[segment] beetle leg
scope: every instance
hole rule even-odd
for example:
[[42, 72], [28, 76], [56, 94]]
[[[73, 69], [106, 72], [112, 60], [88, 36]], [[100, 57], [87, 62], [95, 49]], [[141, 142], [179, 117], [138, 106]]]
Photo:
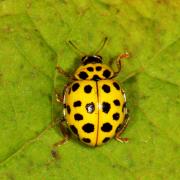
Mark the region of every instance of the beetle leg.
[[121, 70], [121, 60], [125, 58], [128, 58], [129, 56], [129, 54], [127, 53], [123, 53], [125, 54], [120, 54], [115, 61], [116, 61], [117, 71], [114, 72], [114, 76], [112, 77], [116, 77], [119, 73]]
[[60, 121], [60, 129], [64, 137], [64, 138], [65, 139], [61, 140], [53, 145], [55, 148], [64, 144], [70, 139], [70, 131], [69, 130], [64, 123], [65, 123], [65, 119], [64, 119]]
[[58, 65], [57, 64], [56, 69], [59, 73], [60, 74], [69, 79], [72, 79], [72, 77], [69, 73], [64, 70]]
[[57, 150], [58, 147], [64, 144], [69, 140], [70, 136], [70, 132], [68, 128], [64, 125], [65, 121], [65, 119], [64, 119], [60, 121], [60, 129], [64, 137], [64, 139], [59, 141], [54, 144], [53, 145], [53, 149], [51, 151], [51, 155], [52, 155], [54, 159], [59, 159], [59, 156]]
[[128, 142], [129, 139], [127, 138], [123, 138], [119, 136], [123, 133], [127, 126], [129, 121], [129, 117], [127, 112], [125, 115], [125, 117], [124, 122], [120, 125], [116, 132], [115, 137], [116, 140], [120, 142], [124, 143]]
[[59, 104], [63, 104], [63, 99], [64, 99], [62, 95], [55, 90], [56, 102], [61, 103]]

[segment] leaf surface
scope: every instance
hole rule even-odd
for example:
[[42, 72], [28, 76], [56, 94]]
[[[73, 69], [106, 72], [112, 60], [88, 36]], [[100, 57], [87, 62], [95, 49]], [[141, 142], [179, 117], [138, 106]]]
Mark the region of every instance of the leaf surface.
[[[176, 1], [159, 0], [155, 1], [143, 1], [139, 0], [127, 1], [94, 0], [90, 1], [42, 0], [21, 0], [17, 2], [12, 0], [0, 1], [0, 140], [1, 144], [0, 153], [0, 179], [133, 179], [179, 179], [179, 150], [180, 136], [179, 132], [180, 102], [180, 55], [179, 51], [180, 43], [180, 4]], [[113, 140], [103, 146], [95, 148], [89, 148], [73, 139], [58, 149], [60, 157], [54, 160], [51, 154], [52, 144], [63, 138], [62, 134], [58, 132], [58, 128], [52, 128], [51, 123], [57, 116], [62, 118], [62, 106], [55, 104], [54, 90], [62, 92], [64, 85], [69, 81], [57, 73], [55, 69], [57, 63], [67, 71], [71, 73], [80, 65], [80, 58], [67, 44], [68, 39], [74, 41], [85, 54], [91, 54], [98, 48], [101, 41], [106, 35], [109, 41], [100, 53], [107, 64], [110, 59], [115, 59], [119, 54], [128, 51], [131, 55], [129, 59], [123, 60], [122, 71], [117, 79], [126, 92], [131, 120], [128, 127], [123, 136], [130, 138], [129, 143], [123, 144]]]

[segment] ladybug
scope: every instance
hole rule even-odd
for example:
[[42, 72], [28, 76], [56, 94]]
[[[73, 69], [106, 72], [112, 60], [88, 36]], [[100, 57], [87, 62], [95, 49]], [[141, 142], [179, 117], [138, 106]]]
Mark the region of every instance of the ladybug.
[[[94, 55], [86, 55], [82, 57], [81, 61], [81, 65], [76, 69], [75, 73], [71, 76], [61, 68], [57, 65], [57, 70], [66, 77], [70, 78], [70, 82], [65, 86], [63, 97], [57, 96], [57, 100], [65, 105], [63, 110], [64, 118], [60, 123], [60, 127], [65, 139], [55, 144], [55, 146], [60, 145], [67, 141], [72, 133], [77, 138], [82, 142], [90, 146], [98, 146], [103, 144], [109, 141], [113, 136], [117, 140], [121, 142], [126, 142], [129, 140], [126, 138], [121, 138], [120, 136], [125, 129], [127, 125], [128, 121], [128, 111], [126, 105], [126, 98], [125, 93], [118, 83], [114, 78], [118, 75], [121, 69], [121, 59], [128, 57], [128, 53], [118, 56], [116, 61], [117, 71], [115, 71], [110, 67], [104, 64], [103, 63], [102, 57], [96, 54]], [[75, 45], [71, 42], [69, 43], [77, 49]], [[107, 38], [104, 41], [102, 48], [106, 42]]]

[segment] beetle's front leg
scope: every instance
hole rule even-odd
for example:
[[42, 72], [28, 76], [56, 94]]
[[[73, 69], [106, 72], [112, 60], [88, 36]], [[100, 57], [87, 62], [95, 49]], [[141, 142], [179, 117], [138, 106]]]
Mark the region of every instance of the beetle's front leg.
[[72, 75], [67, 72], [58, 65], [57, 64], [56, 68], [59, 73], [60, 74], [69, 79], [69, 80], [73, 79]]
[[117, 71], [114, 71], [114, 77], [116, 77], [119, 73], [121, 70], [121, 60], [125, 58], [128, 58], [129, 56], [129, 54], [127, 53], [123, 53], [125, 54], [120, 54], [115, 61], [116, 61]]

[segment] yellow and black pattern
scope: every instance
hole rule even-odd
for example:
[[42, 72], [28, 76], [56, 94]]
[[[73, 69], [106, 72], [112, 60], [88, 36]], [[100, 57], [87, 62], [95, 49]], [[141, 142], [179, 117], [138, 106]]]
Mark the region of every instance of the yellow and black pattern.
[[105, 79], [112, 78], [114, 76], [114, 72], [111, 68], [104, 64], [98, 63], [94, 64], [81, 65], [76, 71], [75, 74], [75, 78], [79, 80], [92, 80], [96, 81]]
[[64, 99], [65, 107], [64, 112], [65, 118], [68, 124], [68, 125], [74, 134], [83, 142], [88, 144], [92, 146], [96, 146], [97, 132], [98, 110], [97, 89], [96, 82], [94, 81], [74, 81], [66, 90]]
[[94, 81], [88, 80], [76, 81], [71, 84], [66, 90], [64, 98], [64, 102], [65, 106], [64, 112], [65, 118], [72, 132], [83, 142], [91, 146], [101, 145], [101, 144], [106, 142], [115, 135], [116, 131], [120, 124], [122, 124], [124, 120], [126, 112], [127, 112], [126, 107], [126, 103], [125, 94], [116, 81], [110, 79], [108, 80], [104, 80]]
[[117, 82], [113, 80], [102, 80], [97, 82], [98, 86], [98, 94], [99, 114], [98, 133], [97, 141], [97, 145], [101, 145], [101, 144], [106, 142], [112, 138], [114, 136], [119, 125], [123, 123], [125, 116], [125, 105], [126, 103], [125, 98], [125, 94], [123, 94], [121, 89]]

